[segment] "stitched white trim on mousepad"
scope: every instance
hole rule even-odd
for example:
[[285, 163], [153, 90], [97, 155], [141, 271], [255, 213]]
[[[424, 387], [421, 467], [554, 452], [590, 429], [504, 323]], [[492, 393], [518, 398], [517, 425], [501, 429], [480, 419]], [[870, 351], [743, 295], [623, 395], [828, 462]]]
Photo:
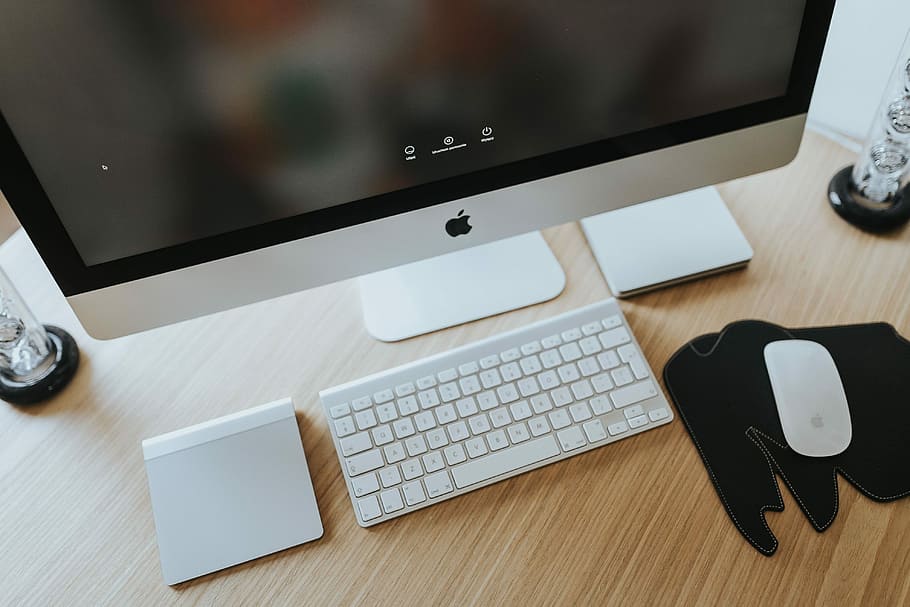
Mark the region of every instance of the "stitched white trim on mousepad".
[[[730, 324], [719, 333], [705, 335], [692, 340], [673, 355], [663, 371], [666, 388], [695, 445], [727, 513], [741, 534], [759, 551], [770, 557], [779, 544], [765, 521], [764, 510], [782, 511], [783, 503], [775, 474], [781, 477], [814, 528], [820, 532], [829, 527], [838, 513], [838, 473], [873, 500], [890, 501], [910, 494], [910, 358], [910, 343], [886, 323], [789, 330], [763, 321], [746, 320]], [[799, 455], [787, 445], [779, 420], [763, 353], [765, 344], [784, 339], [801, 339], [819, 342], [832, 353], [848, 400], [854, 435], [848, 448], [836, 456], [816, 458]]]

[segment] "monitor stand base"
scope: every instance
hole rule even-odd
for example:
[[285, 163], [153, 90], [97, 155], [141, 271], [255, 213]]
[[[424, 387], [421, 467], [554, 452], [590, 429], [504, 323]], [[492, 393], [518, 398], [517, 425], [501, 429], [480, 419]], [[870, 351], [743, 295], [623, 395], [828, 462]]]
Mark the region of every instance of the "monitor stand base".
[[745, 267], [754, 255], [752, 249], [715, 188], [707, 187], [582, 219], [581, 226], [612, 294], [624, 298], [722, 272]]
[[364, 319], [367, 330], [374, 338], [387, 342], [393, 342], [550, 300], [562, 292], [566, 283], [565, 274], [540, 232], [532, 232], [360, 277], [359, 282]]

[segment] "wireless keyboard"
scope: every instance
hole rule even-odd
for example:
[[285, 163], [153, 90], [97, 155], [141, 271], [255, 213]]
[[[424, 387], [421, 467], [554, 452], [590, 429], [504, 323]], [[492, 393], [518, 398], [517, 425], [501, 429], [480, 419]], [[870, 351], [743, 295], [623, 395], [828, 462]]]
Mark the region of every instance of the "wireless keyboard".
[[616, 441], [672, 421], [673, 414], [616, 301], [610, 299], [319, 393], [359, 524], [370, 526], [516, 475]]

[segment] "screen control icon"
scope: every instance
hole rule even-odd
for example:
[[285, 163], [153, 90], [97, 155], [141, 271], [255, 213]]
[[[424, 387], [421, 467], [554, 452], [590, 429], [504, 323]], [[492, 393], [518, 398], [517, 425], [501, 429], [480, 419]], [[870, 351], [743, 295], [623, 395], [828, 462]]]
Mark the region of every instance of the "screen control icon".
[[487, 126], [482, 129], [481, 133], [483, 137], [488, 137], [492, 135], [493, 131], [492, 127]]
[[414, 146], [410, 145], [404, 148], [404, 153], [409, 156], [413, 155], [416, 151]]
[[444, 145], [449, 146], [450, 146], [455, 142], [454, 137], [450, 136], [446, 136], [443, 141]]

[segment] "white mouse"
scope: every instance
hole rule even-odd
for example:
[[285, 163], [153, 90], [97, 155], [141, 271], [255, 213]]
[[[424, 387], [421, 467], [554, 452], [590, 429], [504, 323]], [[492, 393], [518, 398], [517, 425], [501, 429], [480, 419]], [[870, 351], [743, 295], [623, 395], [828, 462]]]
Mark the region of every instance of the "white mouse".
[[839, 372], [829, 351], [819, 343], [802, 340], [783, 340], [767, 344], [764, 349], [764, 357], [784, 435], [789, 446], [799, 454], [814, 457], [825, 457], [839, 454], [849, 446], [852, 438], [852, 424], [846, 397]]

